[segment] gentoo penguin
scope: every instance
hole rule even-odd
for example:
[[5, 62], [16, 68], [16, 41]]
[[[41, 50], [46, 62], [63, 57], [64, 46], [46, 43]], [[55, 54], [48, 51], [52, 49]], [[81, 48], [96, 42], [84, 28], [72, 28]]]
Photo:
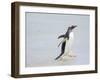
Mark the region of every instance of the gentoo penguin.
[[58, 39], [60, 38], [64, 38], [63, 39], [58, 46], [59, 48], [60, 44], [62, 44], [61, 49], [61, 54], [57, 57], [54, 59], [56, 60], [60, 58], [61, 57], [66, 54], [67, 55], [70, 53], [71, 47], [73, 40], [74, 34], [73, 33], [73, 29], [78, 26], [75, 25], [71, 25], [73, 26], [68, 27], [67, 32], [64, 34], [59, 36]]

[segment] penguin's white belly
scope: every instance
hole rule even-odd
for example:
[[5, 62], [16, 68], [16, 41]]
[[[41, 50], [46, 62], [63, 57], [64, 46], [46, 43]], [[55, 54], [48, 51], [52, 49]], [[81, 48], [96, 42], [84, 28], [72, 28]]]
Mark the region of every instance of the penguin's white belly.
[[65, 55], [71, 54], [70, 53], [72, 46], [74, 35], [72, 31], [69, 36], [69, 40], [66, 39], [66, 42], [64, 54]]

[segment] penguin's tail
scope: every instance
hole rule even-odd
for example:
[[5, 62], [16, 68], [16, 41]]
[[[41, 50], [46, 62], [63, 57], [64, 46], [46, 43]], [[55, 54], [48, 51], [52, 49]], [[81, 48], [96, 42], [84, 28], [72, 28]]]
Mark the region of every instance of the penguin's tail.
[[57, 57], [54, 59], [57, 60], [64, 54], [62, 53]]
[[59, 56], [54, 59], [57, 60], [61, 57]]

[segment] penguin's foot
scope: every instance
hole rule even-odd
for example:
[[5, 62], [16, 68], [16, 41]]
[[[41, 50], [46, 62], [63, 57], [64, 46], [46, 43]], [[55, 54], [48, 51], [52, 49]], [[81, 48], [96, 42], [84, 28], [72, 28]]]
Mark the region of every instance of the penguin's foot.
[[75, 58], [71, 56], [73, 55], [67, 55], [65, 56], [66, 55], [62, 56], [62, 60], [67, 61], [72, 59]]
[[72, 54], [68, 54], [69, 57], [78, 57], [76, 55]]
[[78, 57], [74, 54], [70, 54], [72, 53], [61, 56], [58, 60], [57, 58], [57, 61], [63, 62], [75, 59], [75, 57]]

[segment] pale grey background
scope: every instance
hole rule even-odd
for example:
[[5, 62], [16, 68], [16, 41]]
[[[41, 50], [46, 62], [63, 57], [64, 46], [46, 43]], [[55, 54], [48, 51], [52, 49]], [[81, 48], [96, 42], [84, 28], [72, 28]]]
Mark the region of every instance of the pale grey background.
[[[47, 66], [64, 65], [80, 65], [89, 64], [89, 27], [90, 19], [89, 15], [84, 15], [64, 14], [60, 14], [42, 13], [34, 13], [26, 12], [25, 15], [25, 24], [26, 22], [25, 31], [25, 66], [28, 67], [43, 66]], [[71, 25], [75, 25], [79, 26], [74, 30], [75, 35], [74, 39], [73, 48], [72, 47], [73, 52], [78, 56], [72, 61], [61, 63], [58, 62], [54, 60], [60, 53], [60, 46], [59, 48], [57, 47], [60, 41], [60, 40], [57, 39], [58, 36], [66, 32], [68, 26], [70, 26]]]

